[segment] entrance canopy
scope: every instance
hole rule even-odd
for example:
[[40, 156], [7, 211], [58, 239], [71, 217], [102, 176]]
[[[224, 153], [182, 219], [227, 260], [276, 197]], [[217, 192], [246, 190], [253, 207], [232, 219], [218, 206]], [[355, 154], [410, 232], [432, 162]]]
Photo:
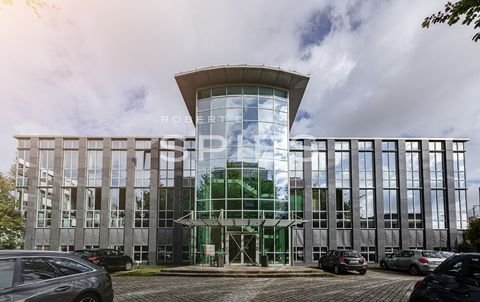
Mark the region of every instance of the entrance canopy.
[[176, 222], [185, 225], [189, 227], [208, 226], [218, 226], [222, 227], [229, 226], [243, 226], [266, 227], [288, 227], [296, 225], [300, 225], [307, 222], [306, 220], [296, 219], [258, 219], [224, 218], [200, 219], [194, 219], [183, 218], [176, 220]]

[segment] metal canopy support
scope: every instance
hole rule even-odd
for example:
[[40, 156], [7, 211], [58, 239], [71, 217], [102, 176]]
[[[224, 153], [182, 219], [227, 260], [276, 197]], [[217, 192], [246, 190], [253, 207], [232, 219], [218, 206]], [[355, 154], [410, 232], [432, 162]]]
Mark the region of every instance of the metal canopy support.
[[175, 221], [176, 222], [184, 225], [189, 227], [208, 226], [218, 226], [222, 227], [229, 226], [243, 226], [278, 227], [287, 228], [296, 225], [300, 225], [308, 221], [301, 219], [241, 219], [229, 218], [195, 219], [191, 219], [189, 214]]

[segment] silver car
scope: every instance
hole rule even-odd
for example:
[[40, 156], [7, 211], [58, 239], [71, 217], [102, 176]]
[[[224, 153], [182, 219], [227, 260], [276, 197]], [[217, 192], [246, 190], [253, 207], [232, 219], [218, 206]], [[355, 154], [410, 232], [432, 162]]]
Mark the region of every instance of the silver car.
[[426, 250], [402, 250], [387, 256], [381, 260], [380, 264], [382, 268], [387, 269], [391, 269], [404, 270], [408, 272], [413, 275], [417, 275], [421, 273], [429, 273], [433, 271], [438, 265], [442, 263], [445, 259], [443, 255], [436, 251]]
[[103, 269], [77, 256], [66, 253], [56, 252], [24, 251], [14, 250], [16, 251], [0, 251], [0, 302], [27, 301], [39, 301], [58, 302], [62, 301], [83, 302], [113, 302], [113, 295], [112, 282], [109, 274]]

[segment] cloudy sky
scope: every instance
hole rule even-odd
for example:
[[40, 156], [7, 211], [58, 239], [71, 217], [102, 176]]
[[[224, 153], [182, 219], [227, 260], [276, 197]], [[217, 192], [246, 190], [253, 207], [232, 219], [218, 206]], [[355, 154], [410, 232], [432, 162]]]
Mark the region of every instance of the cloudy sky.
[[318, 136], [469, 137], [467, 160], [470, 204], [477, 203], [480, 181], [480, 43], [472, 43], [473, 30], [459, 25], [452, 28], [442, 24], [425, 31], [420, 25], [424, 17], [441, 9], [444, 1], [384, 1], [374, 0], [340, 1], [219, 0], [189, 1], [123, 0], [97, 1], [91, 0], [47, 1], [59, 9], [41, 9], [38, 16], [20, 0], [16, 0], [13, 6], [0, 4], [0, 170], [6, 170], [15, 159], [15, 134], [98, 135], [141, 135], [194, 134], [192, 123], [162, 123], [159, 116], [186, 116], [187, 112], [174, 79], [174, 73], [210, 65], [246, 63], [271, 65], [310, 74], [311, 79], [292, 133]]

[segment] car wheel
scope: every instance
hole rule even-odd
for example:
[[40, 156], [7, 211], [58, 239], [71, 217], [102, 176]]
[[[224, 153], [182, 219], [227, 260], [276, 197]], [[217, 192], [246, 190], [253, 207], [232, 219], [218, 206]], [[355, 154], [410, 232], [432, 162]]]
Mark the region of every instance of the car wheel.
[[85, 293], [81, 295], [74, 301], [79, 302], [99, 302], [101, 301], [97, 294], [91, 293]]
[[334, 273], [336, 274], [340, 274], [340, 269], [338, 265], [334, 265], [333, 270]]
[[361, 275], [365, 275], [367, 272], [367, 270], [365, 269], [363, 269], [359, 271], [360, 276]]
[[127, 271], [128, 271], [132, 270], [133, 266], [133, 263], [129, 261], [128, 260], [125, 264], [124, 270], [125, 269]]
[[415, 276], [419, 274], [419, 270], [417, 266], [415, 265], [411, 265], [409, 269], [410, 274]]
[[387, 270], [389, 268], [387, 263], [383, 261], [380, 263], [381, 268]]

